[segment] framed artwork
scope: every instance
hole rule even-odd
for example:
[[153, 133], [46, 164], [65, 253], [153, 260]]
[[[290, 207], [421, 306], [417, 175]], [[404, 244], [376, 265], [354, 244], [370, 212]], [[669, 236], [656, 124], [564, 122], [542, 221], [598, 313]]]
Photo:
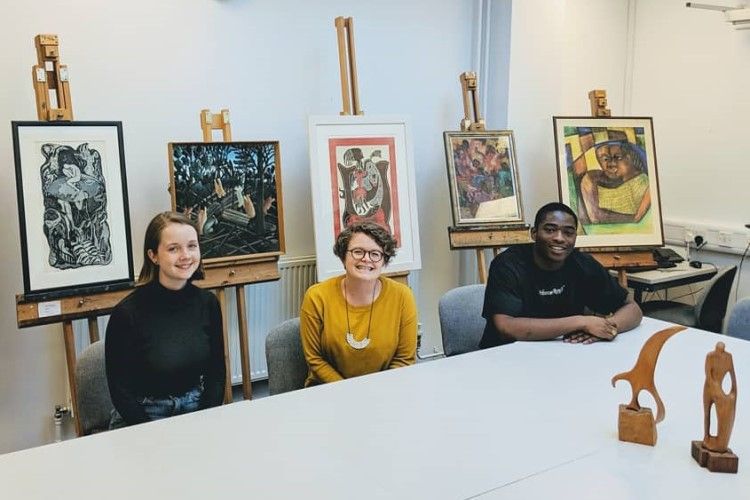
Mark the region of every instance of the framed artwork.
[[453, 221], [455, 226], [488, 226], [502, 224], [523, 223], [523, 214], [513, 135], [511, 130], [494, 131], [444, 132], [444, 136]]
[[580, 221], [577, 246], [582, 248], [603, 247], [630, 247], [663, 245], [663, 233], [652, 118], [629, 118], [553, 117], [554, 125], [560, 199], [577, 213]]
[[27, 298], [42, 299], [130, 287], [134, 277], [132, 258], [128, 201], [121, 122], [12, 122], [20, 235], [23, 266], [24, 294]]
[[284, 252], [284, 242], [279, 141], [253, 141], [255, 142], [189, 143], [168, 143], [168, 151], [172, 201], [172, 209], [184, 213], [197, 222], [199, 229], [199, 242], [204, 262], [208, 267], [230, 261], [234, 263], [253, 260], [271, 255], [278, 255]]
[[405, 119], [396, 117], [332, 116], [312, 116], [309, 120], [310, 162], [318, 279], [322, 280], [345, 272], [342, 263], [331, 251], [337, 235], [350, 224], [363, 221], [372, 221], [386, 228], [397, 241], [397, 252], [385, 272], [409, 271], [421, 268], [414, 167], [411, 141]]

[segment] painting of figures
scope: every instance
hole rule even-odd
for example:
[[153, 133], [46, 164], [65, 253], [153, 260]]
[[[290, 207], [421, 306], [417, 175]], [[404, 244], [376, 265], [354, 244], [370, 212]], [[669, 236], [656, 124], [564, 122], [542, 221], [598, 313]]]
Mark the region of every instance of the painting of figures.
[[444, 132], [449, 185], [454, 226], [487, 226], [503, 224], [523, 223], [523, 215], [512, 131], [476, 131], [472, 132]]
[[333, 199], [334, 215], [334, 235], [338, 236], [342, 229], [356, 222], [374, 222], [386, 228], [395, 238], [399, 246], [400, 233], [397, 180], [393, 174], [396, 168], [393, 136], [381, 138], [333, 138], [329, 141], [330, 157], [331, 192], [336, 194]]
[[45, 122], [13, 122], [22, 246], [24, 257], [25, 295], [61, 296], [95, 288], [109, 289], [118, 284], [127, 284], [132, 281], [131, 250], [121, 126], [118, 122], [82, 122], [54, 124]]
[[557, 152], [558, 176], [561, 200], [575, 210], [579, 218], [579, 247], [592, 247], [663, 245], [663, 236], [652, 120], [648, 118], [577, 118], [555, 117], [554, 123]]
[[376, 223], [390, 232], [397, 242], [396, 256], [390, 261], [386, 272], [401, 272], [417, 269], [421, 266], [419, 243], [415, 179], [411, 144], [405, 120], [399, 117], [327, 116], [312, 116], [309, 122], [310, 144], [310, 167], [318, 279], [322, 280], [344, 272], [342, 264], [333, 254], [331, 249], [338, 234], [352, 224], [365, 221]]
[[283, 221], [281, 206], [281, 191], [279, 145], [277, 141], [260, 142], [192, 143], [169, 143], [168, 150], [172, 191], [172, 205], [174, 210], [184, 213], [197, 222], [201, 252], [206, 264], [224, 261], [251, 260], [259, 255], [278, 254], [284, 252]]

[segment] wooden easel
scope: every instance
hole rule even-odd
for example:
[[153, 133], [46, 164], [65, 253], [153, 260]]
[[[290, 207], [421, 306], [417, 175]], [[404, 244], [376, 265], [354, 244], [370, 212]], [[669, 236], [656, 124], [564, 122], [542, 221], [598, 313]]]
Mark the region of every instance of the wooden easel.
[[481, 117], [478, 96], [478, 79], [475, 72], [463, 72], [459, 78], [461, 83], [463, 99], [464, 113], [464, 117], [459, 124], [462, 131], [485, 131], [485, 120]]
[[[42, 121], [73, 121], [73, 114], [70, 93], [68, 69], [66, 65], [60, 64], [58, 35], [40, 34], [35, 37], [35, 44], [39, 63], [32, 68], [32, 77], [36, 101], [38, 119]], [[54, 91], [56, 103], [56, 107], [52, 107], [50, 100], [50, 91]]]
[[[618, 274], [618, 282], [622, 287], [627, 289], [627, 271], [631, 269], [649, 267], [657, 268], [651, 251], [644, 251], [630, 250], [622, 249], [624, 250], [602, 251], [593, 251], [589, 254], [594, 258], [604, 267], [608, 269], [616, 270]], [[596, 89], [588, 93], [590, 104], [592, 117], [611, 117], [611, 112], [607, 107], [606, 90]]]
[[358, 90], [358, 83], [356, 67], [356, 60], [354, 38], [353, 19], [350, 17], [345, 18], [341, 16], [335, 18], [335, 25], [337, 33], [342, 97], [343, 108], [339, 115], [363, 115], [360, 105]]
[[[361, 116], [365, 115], [360, 106], [360, 100], [358, 90], [353, 22], [353, 18], [340, 16], [335, 18], [334, 24], [336, 29], [339, 59], [342, 101], [342, 110], [339, 114], [343, 116]], [[408, 271], [384, 273], [387, 277], [408, 285]]]
[[[250, 358], [249, 357], [249, 339], [246, 310], [245, 284], [277, 280], [281, 277], [278, 272], [278, 253], [232, 261], [224, 259], [218, 262], [204, 264], [206, 275], [205, 279], [193, 282], [196, 286], [213, 289], [220, 304], [223, 321], [224, 352], [226, 371], [225, 394], [225, 403], [232, 402], [231, 376], [229, 354], [228, 313], [226, 293], [226, 287], [235, 287], [239, 332], [240, 351], [243, 393], [245, 399], [251, 399], [252, 395]], [[202, 109], [200, 115], [200, 119], [204, 142], [213, 142], [213, 130], [221, 130], [223, 142], [231, 142], [232, 138], [229, 109], [223, 109], [218, 113], [212, 113], [207, 109]], [[280, 231], [282, 227], [279, 217]], [[220, 275], [222, 279], [216, 280]]]
[[[500, 248], [512, 245], [530, 243], [529, 225], [522, 223], [518, 224], [499, 225], [492, 228], [470, 228], [448, 227], [450, 250], [469, 249], [475, 249], [477, 261], [478, 275], [481, 283], [487, 283], [487, 268], [484, 250], [490, 248], [493, 252], [493, 257], [498, 255]], [[478, 93], [478, 79], [475, 72], [464, 72], [459, 77], [461, 85], [464, 110], [464, 117], [460, 122], [460, 131], [485, 131], [485, 121], [481, 116]]]

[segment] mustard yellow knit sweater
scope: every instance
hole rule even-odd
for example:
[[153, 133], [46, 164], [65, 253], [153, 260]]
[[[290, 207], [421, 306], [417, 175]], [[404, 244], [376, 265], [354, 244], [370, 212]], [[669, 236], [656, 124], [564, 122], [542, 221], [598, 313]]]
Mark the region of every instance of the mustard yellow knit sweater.
[[[305, 386], [316, 385], [412, 364], [416, 362], [416, 345], [417, 315], [415, 302], [411, 290], [406, 286], [388, 278], [380, 277], [381, 291], [372, 306], [372, 316], [369, 346], [357, 351], [346, 343], [347, 323], [346, 303], [341, 289], [342, 275], [311, 286], [306, 292], [300, 312], [301, 336], [304, 352], [309, 368]], [[350, 327], [355, 339], [362, 340], [367, 336], [370, 306], [354, 307], [350, 305], [348, 309]]]

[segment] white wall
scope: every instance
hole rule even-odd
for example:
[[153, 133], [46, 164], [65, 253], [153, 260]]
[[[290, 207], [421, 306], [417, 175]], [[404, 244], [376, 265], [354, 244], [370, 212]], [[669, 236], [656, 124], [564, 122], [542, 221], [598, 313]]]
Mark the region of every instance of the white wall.
[[652, 115], [654, 119], [662, 202], [665, 217], [709, 222], [740, 227], [750, 222], [750, 204], [748, 200], [749, 176], [747, 147], [748, 127], [750, 113], [750, 31], [736, 31], [724, 20], [721, 12], [685, 8], [685, 2], [679, 0], [637, 1], [635, 60], [633, 79], [633, 113]]
[[[750, 173], [747, 150], [748, 125], [750, 114], [750, 31], [736, 31], [726, 22], [721, 12], [685, 8], [685, 2], [678, 0], [640, 1], [636, 1], [636, 29], [634, 51], [632, 113], [653, 116], [657, 151], [662, 209], [666, 221], [676, 228], [693, 227], [704, 233], [711, 245], [715, 246], [715, 229], [732, 232], [733, 246], [729, 254], [706, 254], [699, 258], [723, 265], [736, 265], [750, 235], [744, 224], [750, 223]], [[750, 294], [750, 275], [746, 265], [740, 282], [739, 297]], [[724, 2], [729, 6], [738, 2]]]
[[586, 116], [590, 114], [588, 92], [593, 89], [606, 89], [612, 115], [622, 114], [627, 40], [627, 0], [525, 0], [514, 2], [512, 15], [508, 125], [515, 133], [526, 221], [532, 221], [536, 210], [545, 203], [558, 199], [557, 176], [552, 116]]
[[36, 59], [32, 38], [40, 32], [60, 35], [62, 61], [69, 66], [73, 106], [76, 120], [123, 120], [134, 252], [137, 256], [146, 223], [154, 213], [168, 209], [166, 143], [173, 140], [200, 140], [199, 109], [231, 108], [234, 140], [273, 139], [281, 140], [285, 222], [288, 257], [314, 254], [307, 149], [307, 114], [337, 114], [341, 107], [334, 16], [354, 16], [362, 107], [366, 114], [410, 114], [415, 148], [423, 271], [414, 275], [427, 351], [440, 346], [436, 307], [438, 297], [457, 282], [459, 255], [449, 252], [446, 228], [451, 222], [442, 138], [442, 131], [456, 128], [462, 113], [458, 74], [470, 69], [476, 2], [443, 0], [327, 1], [304, 2], [288, 0], [261, 2], [176, 0], [115, 2], [39, 0], [14, 4], [12, 15], [4, 4], [0, 18], [0, 65], [3, 69], [0, 115], [6, 127], [0, 138], [0, 198], [5, 200], [6, 216], [1, 218], [0, 258], [5, 264], [0, 281], [0, 453], [50, 441], [53, 404], [65, 402], [65, 366], [60, 326], [17, 329], [13, 296], [23, 291], [17, 220], [15, 209], [15, 185], [9, 121], [35, 119], [34, 96], [29, 74]]

